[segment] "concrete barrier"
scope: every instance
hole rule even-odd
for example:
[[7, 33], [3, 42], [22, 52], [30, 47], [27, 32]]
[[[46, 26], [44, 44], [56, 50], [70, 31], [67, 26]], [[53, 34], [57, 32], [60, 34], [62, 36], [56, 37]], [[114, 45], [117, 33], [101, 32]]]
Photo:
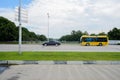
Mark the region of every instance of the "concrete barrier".
[[0, 65], [2, 65], [6, 64], [7, 66], [8, 62], [7, 60], [1, 60], [0, 63]]
[[12, 60], [1, 60], [0, 63], [0, 65], [18, 65], [31, 64], [45, 65], [61, 64], [65, 64], [72, 65], [72, 64], [76, 65], [80, 65], [93, 64], [98, 64], [103, 65], [101, 64], [106, 65], [120, 65], [120, 61], [28, 61], [30, 60], [26, 61]]

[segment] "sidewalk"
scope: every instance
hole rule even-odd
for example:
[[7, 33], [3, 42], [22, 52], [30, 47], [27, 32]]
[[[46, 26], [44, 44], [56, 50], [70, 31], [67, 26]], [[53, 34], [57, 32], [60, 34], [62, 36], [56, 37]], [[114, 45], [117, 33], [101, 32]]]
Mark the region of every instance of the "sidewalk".
[[61, 64], [51, 65], [32, 65], [34, 64], [30, 65], [31, 64], [27, 65], [18, 65], [10, 66], [10, 68], [4, 71], [0, 76], [0, 80], [119, 80], [120, 78], [120, 65], [65, 65], [63, 64], [59, 65]]

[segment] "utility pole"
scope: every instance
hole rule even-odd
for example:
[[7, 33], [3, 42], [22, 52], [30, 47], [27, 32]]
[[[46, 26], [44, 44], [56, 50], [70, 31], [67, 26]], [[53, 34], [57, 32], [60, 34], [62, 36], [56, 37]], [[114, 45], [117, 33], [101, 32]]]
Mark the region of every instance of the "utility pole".
[[50, 19], [49, 13], [47, 13], [48, 17], [48, 42], [49, 40], [49, 17]]
[[19, 25], [19, 52], [20, 56], [22, 53], [21, 49], [22, 41], [22, 33], [21, 24], [22, 26], [21, 21], [21, 0], [19, 0], [19, 13], [18, 17]]

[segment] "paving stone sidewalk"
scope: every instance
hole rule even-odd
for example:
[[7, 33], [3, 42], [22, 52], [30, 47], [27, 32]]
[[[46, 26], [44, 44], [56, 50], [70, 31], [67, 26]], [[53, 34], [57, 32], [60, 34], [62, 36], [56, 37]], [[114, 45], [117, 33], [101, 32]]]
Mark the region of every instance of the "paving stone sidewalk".
[[6, 70], [1, 74], [0, 75], [0, 80], [120, 80], [120, 65], [88, 65], [90, 64], [84, 65], [66, 65], [62, 64], [50, 65], [37, 65], [31, 64], [33, 65], [28, 64], [30, 65], [18, 65], [10, 66], [10, 68]]

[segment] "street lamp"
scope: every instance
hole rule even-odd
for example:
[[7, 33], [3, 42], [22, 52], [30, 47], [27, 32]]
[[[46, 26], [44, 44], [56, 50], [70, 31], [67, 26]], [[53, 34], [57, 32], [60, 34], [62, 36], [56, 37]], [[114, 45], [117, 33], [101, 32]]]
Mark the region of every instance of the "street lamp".
[[49, 40], [49, 17], [50, 19], [49, 13], [47, 13], [48, 17], [48, 42]]
[[19, 0], [19, 13], [18, 17], [19, 25], [19, 54], [22, 54], [21, 50], [21, 46], [22, 42], [21, 44], [22, 40], [22, 33], [21, 24], [22, 26], [21, 21], [21, 0]]

